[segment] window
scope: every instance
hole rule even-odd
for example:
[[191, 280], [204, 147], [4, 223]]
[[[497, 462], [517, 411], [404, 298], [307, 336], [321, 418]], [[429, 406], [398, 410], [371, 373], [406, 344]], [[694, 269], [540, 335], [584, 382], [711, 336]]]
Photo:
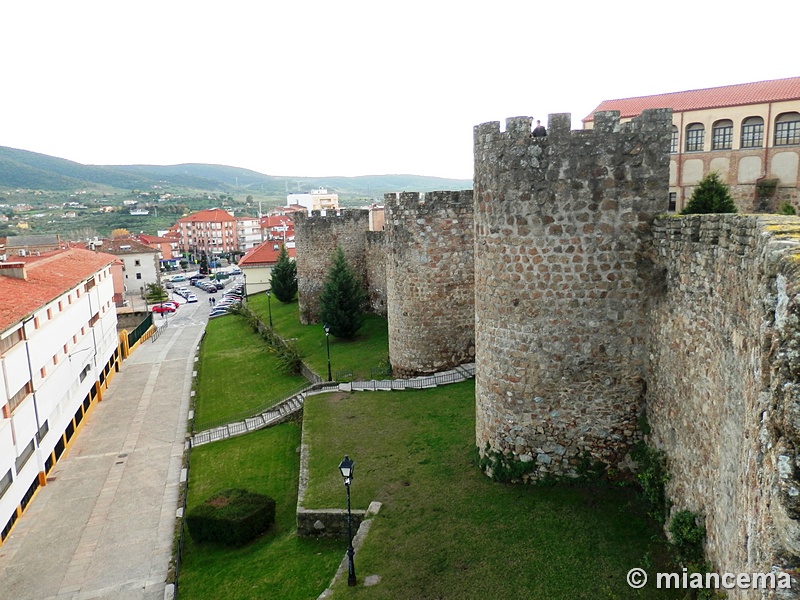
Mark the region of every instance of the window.
[[137, 260], [134, 260], [134, 266], [141, 266], [141, 261], [139, 259], [135, 259]]
[[795, 113], [785, 113], [779, 116], [776, 121], [775, 138], [775, 145], [791, 145], [800, 144], [800, 114]]
[[29, 443], [23, 450], [19, 457], [16, 460], [15, 465], [17, 473], [21, 473], [20, 472], [28, 460], [33, 454], [35, 447], [33, 438]]
[[763, 119], [760, 117], [749, 117], [743, 121], [742, 126], [741, 148], [760, 148], [763, 144], [764, 126]]
[[90, 370], [90, 365], [87, 364], [82, 370], [79, 375], [79, 378], [81, 382], [83, 382], [88, 374]]
[[11, 469], [9, 469], [5, 475], [0, 479], [0, 498], [7, 491], [13, 482], [13, 478]]
[[686, 152], [696, 152], [703, 151], [704, 143], [704, 125], [697, 123], [688, 125], [686, 135]]
[[10, 411], [13, 411], [32, 391], [32, 387], [31, 382], [27, 382], [21, 389], [10, 398], [8, 403]]
[[47, 374], [47, 372], [46, 367], [42, 366], [40, 370], [40, 374], [41, 378], [45, 378]]
[[733, 128], [733, 123], [729, 120], [722, 120], [715, 123], [712, 129], [712, 150], [726, 150], [732, 148]]
[[140, 273], [136, 273], [136, 278], [137, 280], [141, 280], [142, 278], [142, 274]]
[[48, 320], [52, 320], [53, 316], [53, 313], [51, 308], [48, 308], [47, 311], [47, 316]]
[[677, 211], [676, 210], [676, 203], [677, 193], [675, 192], [671, 192], [669, 193], [668, 202], [669, 202], [668, 207], [668, 211], [673, 212]]
[[0, 339], [0, 355], [4, 353], [23, 340], [23, 332], [22, 328], [18, 328], [10, 334], [4, 338]]
[[672, 130], [670, 149], [670, 153], [674, 154], [678, 152], [679, 142], [679, 131], [677, 127], [673, 125]]
[[35, 329], [39, 329], [40, 325], [40, 321], [38, 317], [35, 317], [34, 320], [34, 327]]

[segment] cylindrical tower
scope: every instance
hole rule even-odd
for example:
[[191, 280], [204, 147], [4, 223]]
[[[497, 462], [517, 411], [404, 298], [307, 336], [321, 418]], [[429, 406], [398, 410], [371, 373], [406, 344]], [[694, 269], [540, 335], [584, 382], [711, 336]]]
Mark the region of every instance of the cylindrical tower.
[[594, 130], [570, 132], [570, 114], [550, 115], [547, 137], [532, 137], [530, 117], [508, 118], [505, 132], [501, 132], [497, 121], [477, 126], [474, 132], [475, 172], [475, 272], [477, 445], [481, 451], [496, 459], [528, 462], [534, 477], [545, 474], [572, 475], [583, 459], [599, 460], [615, 468], [624, 467], [626, 454], [637, 435], [637, 422], [645, 387], [646, 335], [645, 296], [649, 274], [644, 249], [652, 216], [667, 209], [670, 110], [648, 111], [632, 123], [619, 124], [619, 113], [596, 113]]
[[389, 194], [385, 196], [386, 220], [385, 228], [387, 255], [387, 299], [390, 360], [396, 377], [441, 371], [474, 360], [474, 266], [473, 195], [471, 190], [442, 192]]

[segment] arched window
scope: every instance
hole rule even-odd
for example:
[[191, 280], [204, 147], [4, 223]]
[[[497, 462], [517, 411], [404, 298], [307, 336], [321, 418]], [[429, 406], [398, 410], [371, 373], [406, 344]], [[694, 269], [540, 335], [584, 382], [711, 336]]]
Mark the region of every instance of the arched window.
[[686, 152], [699, 152], [704, 150], [704, 126], [700, 123], [694, 123], [687, 126], [686, 135]]
[[800, 114], [796, 112], [780, 114], [776, 119], [775, 136], [775, 145], [791, 145], [800, 144]]
[[761, 117], [747, 117], [742, 123], [741, 144], [741, 148], [759, 148], [763, 146], [764, 122]]
[[679, 131], [677, 127], [673, 125], [672, 128], [671, 142], [670, 149], [670, 153], [674, 154], [678, 152], [679, 140]]
[[729, 120], [721, 120], [714, 123], [712, 130], [712, 150], [724, 150], [731, 149], [732, 147], [733, 122]]

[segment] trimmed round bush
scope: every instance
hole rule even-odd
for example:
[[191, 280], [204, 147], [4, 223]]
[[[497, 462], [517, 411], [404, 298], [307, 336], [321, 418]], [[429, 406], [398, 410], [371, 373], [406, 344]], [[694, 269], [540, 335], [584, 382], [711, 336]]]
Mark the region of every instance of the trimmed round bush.
[[190, 535], [198, 543], [210, 542], [228, 546], [240, 546], [246, 544], [267, 531], [275, 519], [275, 500], [268, 496], [254, 493], [241, 489], [225, 489], [215, 494], [203, 503], [188, 512], [186, 520]]

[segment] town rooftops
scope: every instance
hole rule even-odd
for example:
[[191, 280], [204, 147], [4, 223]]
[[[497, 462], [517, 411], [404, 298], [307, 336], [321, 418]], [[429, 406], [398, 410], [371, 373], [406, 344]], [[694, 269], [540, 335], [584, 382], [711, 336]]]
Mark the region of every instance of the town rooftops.
[[[263, 243], [247, 252], [239, 261], [238, 264], [241, 267], [253, 267], [260, 266], [277, 264], [280, 251], [280, 243], [272, 241], [268, 241]], [[287, 248], [287, 252], [290, 258], [295, 258], [295, 248]]]
[[225, 222], [230, 221], [235, 222], [236, 218], [225, 210], [218, 208], [211, 209], [205, 209], [181, 218], [177, 222]]
[[115, 262], [116, 258], [109, 254], [77, 248], [70, 248], [41, 254], [40, 256], [15, 257], [12, 261], [0, 263], [0, 332], [30, 316], [45, 305], [72, 289], [97, 272]]
[[638, 116], [644, 109], [670, 108], [675, 112], [679, 112], [793, 100], [800, 99], [800, 77], [789, 78], [670, 93], [604, 101], [587, 116], [583, 119], [584, 123], [593, 121], [594, 113], [601, 111], [619, 111], [622, 119]]
[[[103, 251], [116, 255], [132, 254], [151, 253], [156, 253], [160, 251], [129, 237], [119, 237], [121, 238], [103, 239], [102, 244], [97, 247]], [[86, 247], [86, 244], [81, 244], [81, 247]]]

